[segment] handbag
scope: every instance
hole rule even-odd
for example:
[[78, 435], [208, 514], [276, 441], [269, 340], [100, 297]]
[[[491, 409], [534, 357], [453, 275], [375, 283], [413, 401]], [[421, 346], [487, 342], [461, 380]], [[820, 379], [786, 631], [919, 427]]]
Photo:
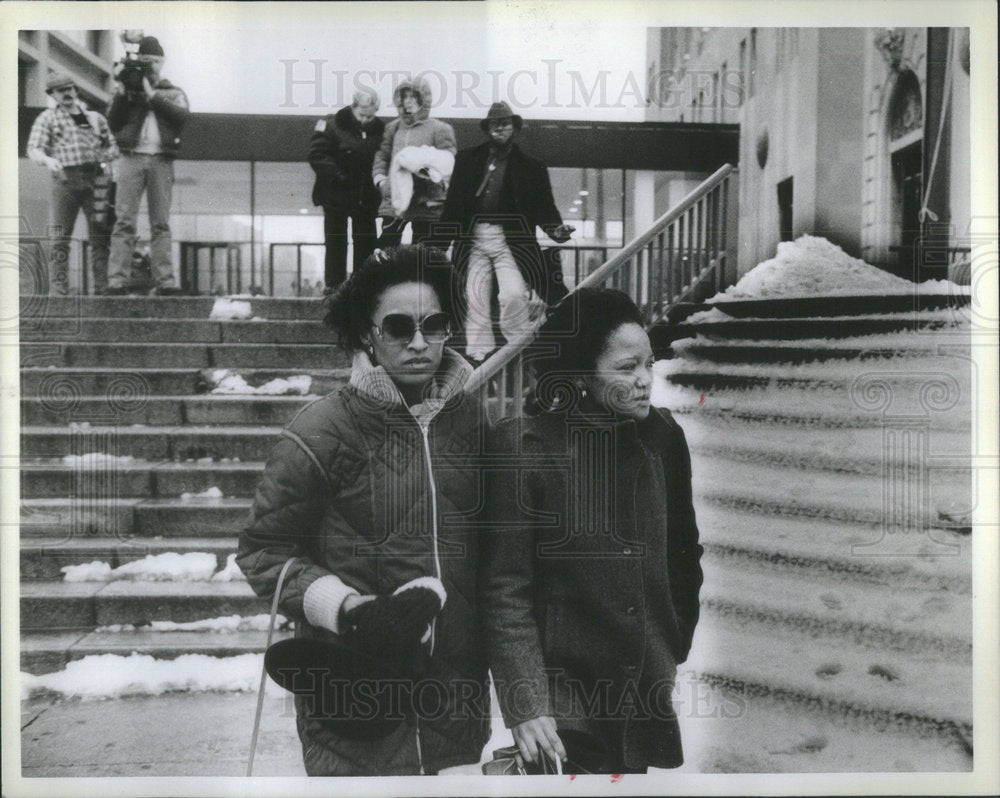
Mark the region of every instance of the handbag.
[[493, 750], [493, 759], [482, 764], [482, 771], [484, 775], [562, 775], [562, 764], [557, 757], [554, 761], [542, 752], [538, 762], [525, 761], [517, 745], [513, 745]]

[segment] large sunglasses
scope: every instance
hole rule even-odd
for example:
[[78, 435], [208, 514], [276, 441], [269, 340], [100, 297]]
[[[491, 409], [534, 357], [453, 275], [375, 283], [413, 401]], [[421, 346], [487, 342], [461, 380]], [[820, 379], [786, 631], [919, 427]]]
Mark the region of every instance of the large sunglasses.
[[372, 326], [384, 340], [391, 343], [408, 344], [414, 337], [419, 329], [426, 342], [433, 344], [442, 343], [450, 337], [451, 333], [449, 316], [444, 312], [431, 313], [419, 321], [408, 315], [399, 313], [388, 314], [382, 320], [381, 325]]

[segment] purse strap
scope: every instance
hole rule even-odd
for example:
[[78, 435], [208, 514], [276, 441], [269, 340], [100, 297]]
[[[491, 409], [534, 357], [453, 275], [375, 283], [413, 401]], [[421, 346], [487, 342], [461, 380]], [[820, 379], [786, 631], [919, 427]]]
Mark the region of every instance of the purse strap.
[[[247, 777], [251, 777], [262, 712], [267, 678], [266, 667], [262, 657], [262, 664], [255, 718], [253, 728], [248, 762]], [[265, 650], [271, 646], [282, 585], [288, 569], [292, 562], [298, 558], [292, 557], [285, 562], [279, 574], [273, 598]]]

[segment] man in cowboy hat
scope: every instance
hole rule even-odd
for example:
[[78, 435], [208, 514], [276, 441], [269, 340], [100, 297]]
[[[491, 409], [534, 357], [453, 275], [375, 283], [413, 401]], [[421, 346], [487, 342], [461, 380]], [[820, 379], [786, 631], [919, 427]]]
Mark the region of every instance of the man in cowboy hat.
[[440, 223], [435, 227], [434, 242], [444, 247], [454, 239], [453, 261], [463, 282], [466, 302], [466, 355], [474, 362], [480, 362], [496, 348], [491, 311], [495, 278], [498, 289], [500, 331], [508, 341], [540, 322], [543, 303], [556, 301], [565, 291], [558, 277], [554, 278], [536, 239], [536, 226], [558, 243], [566, 242], [575, 228], [564, 223], [554, 201], [547, 169], [543, 163], [523, 153], [514, 141], [524, 122], [506, 102], [495, 102], [479, 125], [489, 139], [485, 144], [458, 152]]
[[55, 101], [55, 106], [45, 110], [35, 119], [27, 144], [27, 155], [34, 162], [47, 168], [52, 176], [51, 223], [54, 237], [49, 261], [50, 293], [61, 295], [68, 294], [68, 251], [75, 222], [81, 208], [87, 218], [91, 260], [96, 293], [103, 293], [107, 284], [109, 248], [109, 228], [106, 199], [110, 163], [120, 155], [105, 116], [82, 106], [74, 79], [65, 74], [58, 73], [48, 76], [45, 92]]

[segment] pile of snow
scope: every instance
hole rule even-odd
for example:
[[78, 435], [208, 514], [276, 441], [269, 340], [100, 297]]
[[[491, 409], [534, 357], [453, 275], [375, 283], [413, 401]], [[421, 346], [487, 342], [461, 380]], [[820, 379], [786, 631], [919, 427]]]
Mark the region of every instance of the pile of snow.
[[[143, 631], [162, 632], [195, 631], [229, 634], [246, 631], [267, 631], [270, 620], [269, 614], [259, 614], [252, 616], [244, 617], [237, 615], [225, 616], [188, 622], [154, 621], [139, 627], [131, 624], [116, 624], [99, 627], [95, 631], [102, 633], [134, 632], [140, 627]], [[289, 620], [278, 613], [275, 622], [275, 629], [285, 629], [289, 627]]]
[[156, 696], [169, 692], [181, 691], [194, 692], [223, 691], [253, 692], [258, 688], [263, 654], [247, 654], [221, 658], [197, 654], [183, 655], [171, 660], [160, 660], [147, 655], [134, 653], [127, 657], [109, 654], [88, 656], [69, 663], [63, 671], [39, 675], [21, 672], [22, 701], [39, 692], [55, 692], [67, 697], [97, 699], [144, 695]]
[[917, 293], [949, 294], [968, 293], [968, 289], [944, 280], [929, 281], [918, 286], [849, 255], [825, 238], [805, 235], [792, 242], [779, 243], [775, 257], [759, 264], [734, 285], [707, 302], [753, 299], [801, 297], [820, 295], [902, 294]]
[[231, 298], [220, 297], [215, 300], [210, 315], [210, 320], [235, 320], [250, 319], [252, 315], [251, 303], [248, 301], [229, 299]]
[[256, 387], [250, 386], [242, 375], [225, 369], [218, 369], [211, 372], [210, 379], [213, 386], [211, 393], [216, 394], [261, 395], [306, 395], [310, 393], [312, 377], [308, 375], [297, 375], [287, 378], [276, 378]]
[[64, 581], [69, 582], [78, 582], [109, 581], [113, 579], [113, 569], [107, 562], [93, 561], [89, 563], [62, 567], [61, 571], [65, 574]]
[[120, 465], [132, 463], [134, 460], [134, 456], [118, 456], [101, 453], [88, 453], [80, 455], [65, 455], [62, 459], [62, 463], [66, 465], [75, 466], [93, 467], [101, 465]]
[[[95, 561], [87, 564], [66, 566], [61, 569], [67, 582], [111, 581], [120, 580], [147, 581], [210, 581], [216, 573], [217, 561], [215, 555], [205, 552], [191, 552], [182, 554], [171, 551], [157, 555], [147, 555], [144, 559], [133, 561], [112, 569], [108, 563]], [[226, 568], [218, 573], [229, 573], [229, 562]], [[223, 581], [229, 581], [235, 577], [228, 575]]]
[[245, 576], [236, 563], [236, 554], [234, 553], [228, 555], [225, 567], [211, 577], [212, 581], [222, 582], [239, 581], [245, 581]]
[[188, 501], [196, 499], [209, 498], [217, 499], [224, 497], [221, 489], [216, 486], [213, 486], [199, 493], [183, 492], [180, 497], [182, 501]]

